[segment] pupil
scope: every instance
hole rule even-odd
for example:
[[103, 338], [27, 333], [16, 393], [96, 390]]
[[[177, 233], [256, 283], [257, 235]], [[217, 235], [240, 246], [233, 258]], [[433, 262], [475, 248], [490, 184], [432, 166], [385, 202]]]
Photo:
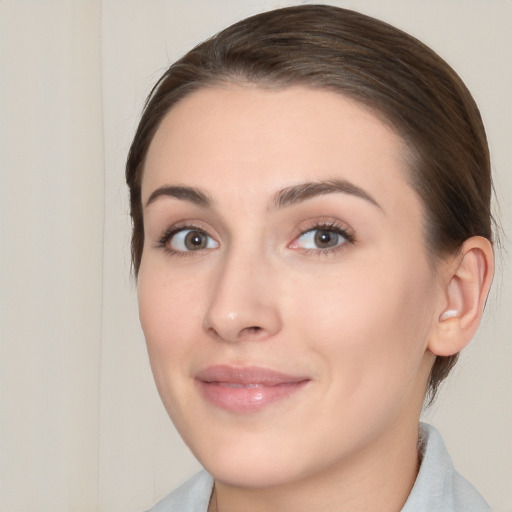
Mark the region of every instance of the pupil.
[[185, 244], [188, 249], [195, 250], [206, 247], [206, 239], [202, 233], [198, 231], [190, 231], [185, 238]]
[[336, 245], [337, 241], [337, 234], [330, 231], [318, 231], [315, 236], [315, 242], [318, 246], [327, 247], [331, 247]]

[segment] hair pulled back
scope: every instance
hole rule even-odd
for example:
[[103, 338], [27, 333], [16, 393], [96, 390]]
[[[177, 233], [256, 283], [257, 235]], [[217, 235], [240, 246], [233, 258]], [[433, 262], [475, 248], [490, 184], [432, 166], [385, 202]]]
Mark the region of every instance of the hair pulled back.
[[[141, 194], [141, 183], [146, 155], [153, 137], [163, 118], [177, 102], [197, 89], [228, 83], [247, 83], [276, 88], [298, 85], [334, 91], [349, 97], [370, 109], [397, 132], [405, 141], [409, 150], [410, 182], [421, 198], [424, 206], [426, 246], [433, 261], [444, 254], [456, 252], [466, 239], [479, 235], [492, 241], [492, 218], [490, 208], [492, 188], [488, 145], [481, 117], [473, 98], [455, 71], [431, 49], [413, 37], [385, 23], [353, 11], [326, 5], [304, 5], [270, 11], [240, 21], [200, 44], [171, 66], [151, 91], [129, 152], [126, 169], [126, 179], [129, 187], [132, 224], [132, 262], [136, 276], [141, 262], [144, 240]], [[458, 358], [454, 356], [436, 358], [430, 377], [429, 388], [431, 398]]]

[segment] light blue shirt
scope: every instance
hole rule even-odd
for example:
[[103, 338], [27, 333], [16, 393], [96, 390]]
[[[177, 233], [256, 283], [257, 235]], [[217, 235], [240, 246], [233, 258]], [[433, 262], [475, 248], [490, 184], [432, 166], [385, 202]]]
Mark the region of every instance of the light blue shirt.
[[[409, 496], [401, 512], [492, 512], [490, 507], [471, 484], [460, 475], [456, 471], [439, 433], [434, 427], [421, 423], [420, 428], [420, 449], [422, 453], [422, 460], [419, 473]], [[175, 490], [165, 497], [148, 512], [207, 512], [209, 502], [213, 486], [213, 478], [205, 471], [201, 471]]]

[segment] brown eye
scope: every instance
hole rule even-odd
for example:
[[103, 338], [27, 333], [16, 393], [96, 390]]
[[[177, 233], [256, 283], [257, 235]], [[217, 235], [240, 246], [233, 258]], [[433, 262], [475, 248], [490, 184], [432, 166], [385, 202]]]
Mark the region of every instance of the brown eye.
[[314, 250], [319, 251], [333, 249], [343, 246], [344, 244], [353, 240], [343, 229], [329, 226], [320, 226], [313, 229], [311, 229], [301, 234], [292, 245], [292, 248], [299, 248], [309, 250]]
[[316, 230], [314, 238], [315, 245], [319, 248], [325, 248], [334, 247], [339, 244], [340, 235], [334, 231], [324, 230]]
[[207, 244], [207, 237], [205, 234], [198, 231], [189, 231], [185, 237], [184, 240], [185, 247], [189, 250], [194, 250], [206, 248]]
[[174, 234], [168, 243], [169, 249], [179, 252], [186, 252], [217, 248], [219, 244], [205, 232], [195, 229], [182, 229]]

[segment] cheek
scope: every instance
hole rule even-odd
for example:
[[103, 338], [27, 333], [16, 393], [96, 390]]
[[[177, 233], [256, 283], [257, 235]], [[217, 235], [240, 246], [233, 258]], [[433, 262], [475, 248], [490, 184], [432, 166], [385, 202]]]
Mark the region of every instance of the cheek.
[[198, 331], [202, 326], [197, 302], [201, 296], [200, 291], [190, 283], [185, 285], [177, 279], [172, 279], [164, 274], [158, 275], [153, 265], [151, 271], [145, 272], [141, 265], [138, 284], [139, 315], [147, 346], [150, 364], [157, 389], [164, 405], [171, 419], [174, 423], [187, 416], [182, 408], [183, 402], [192, 403], [187, 398], [191, 391], [187, 384], [190, 380], [189, 364], [198, 350], [197, 342], [201, 339]]
[[199, 294], [191, 283], [186, 284], [172, 280], [164, 274], [160, 275], [153, 271], [147, 273], [142, 265], [138, 283], [138, 297], [140, 321], [146, 341], [151, 364], [156, 380], [164, 373], [169, 366], [178, 367], [190, 348], [190, 340], [194, 339], [195, 326], [200, 325], [198, 306]]
[[303, 290], [293, 296], [299, 297], [295, 309], [300, 313], [295, 320], [320, 357], [328, 363], [331, 381], [343, 381], [343, 394], [350, 395], [377, 388], [383, 393], [413, 383], [426, 348], [429, 320], [428, 305], [431, 286], [426, 274], [416, 269], [398, 265], [394, 267], [362, 267], [352, 266], [350, 272], [333, 275], [316, 283], [303, 282]]

